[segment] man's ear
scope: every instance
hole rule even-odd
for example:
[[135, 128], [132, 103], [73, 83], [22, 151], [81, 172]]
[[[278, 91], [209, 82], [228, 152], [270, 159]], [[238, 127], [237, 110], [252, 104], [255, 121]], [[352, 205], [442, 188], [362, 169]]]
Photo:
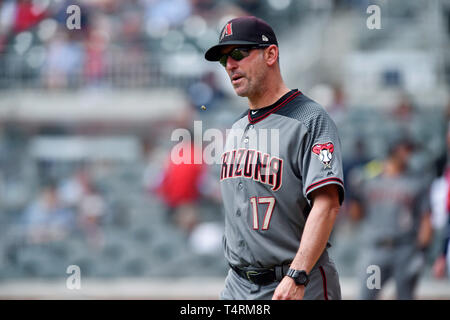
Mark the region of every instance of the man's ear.
[[270, 45], [269, 47], [264, 50], [264, 55], [267, 65], [270, 66], [274, 65], [277, 62], [279, 53], [278, 47], [275, 45]]

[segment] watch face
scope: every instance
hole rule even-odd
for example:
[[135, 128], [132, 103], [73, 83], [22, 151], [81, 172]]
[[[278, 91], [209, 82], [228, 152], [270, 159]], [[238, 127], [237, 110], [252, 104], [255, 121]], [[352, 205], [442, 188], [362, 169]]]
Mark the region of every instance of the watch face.
[[305, 271], [302, 270], [302, 271], [290, 269], [288, 273], [289, 276], [292, 277], [297, 285], [307, 285], [309, 281], [309, 279]]
[[297, 276], [297, 280], [296, 283], [298, 284], [302, 284], [302, 285], [306, 283], [307, 282], [307, 278], [306, 274], [302, 273], [301, 273]]

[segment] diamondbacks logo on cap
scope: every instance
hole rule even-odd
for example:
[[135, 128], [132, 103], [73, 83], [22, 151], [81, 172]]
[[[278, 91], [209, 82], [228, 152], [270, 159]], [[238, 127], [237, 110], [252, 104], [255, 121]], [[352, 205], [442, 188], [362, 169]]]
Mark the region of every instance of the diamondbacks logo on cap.
[[312, 152], [318, 155], [319, 160], [324, 164], [324, 168], [331, 168], [330, 164], [332, 159], [334, 150], [334, 146], [332, 142], [326, 142], [328, 143], [319, 144], [315, 144], [312, 148]]
[[232, 35], [232, 24], [231, 22], [227, 24], [224, 28], [221, 35], [220, 40], [222, 40], [225, 36], [229, 36]]
[[264, 35], [262, 35], [262, 40], [266, 42], [269, 41], [268, 37]]

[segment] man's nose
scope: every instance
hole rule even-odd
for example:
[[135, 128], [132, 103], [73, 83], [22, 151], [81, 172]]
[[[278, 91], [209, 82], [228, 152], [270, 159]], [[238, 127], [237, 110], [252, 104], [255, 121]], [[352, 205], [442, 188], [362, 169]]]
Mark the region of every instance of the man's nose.
[[232, 59], [229, 55], [227, 58], [227, 61], [226, 68], [231, 71], [232, 70], [236, 69], [238, 65], [236, 60]]

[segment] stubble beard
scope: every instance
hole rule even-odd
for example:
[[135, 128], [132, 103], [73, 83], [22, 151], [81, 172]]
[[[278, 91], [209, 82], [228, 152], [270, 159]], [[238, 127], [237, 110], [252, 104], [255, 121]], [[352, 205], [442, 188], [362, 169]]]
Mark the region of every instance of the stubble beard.
[[237, 95], [241, 97], [245, 97], [250, 98], [255, 96], [259, 96], [265, 91], [264, 84], [265, 73], [261, 68], [252, 76], [254, 77], [249, 78], [245, 76], [241, 85], [234, 88]]

